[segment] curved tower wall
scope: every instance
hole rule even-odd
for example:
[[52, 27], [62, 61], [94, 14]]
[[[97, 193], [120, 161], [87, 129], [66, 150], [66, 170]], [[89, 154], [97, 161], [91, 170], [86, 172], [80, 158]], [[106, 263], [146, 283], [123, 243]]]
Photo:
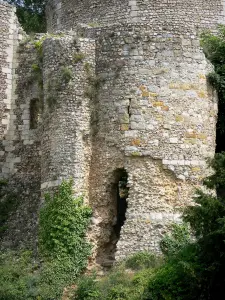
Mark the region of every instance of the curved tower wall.
[[[19, 212], [18, 222], [13, 229], [22, 228], [21, 235], [35, 237], [36, 220], [40, 202], [40, 188], [44, 194], [59, 184], [63, 178], [73, 178], [76, 193], [83, 193], [93, 209], [93, 216], [89, 234], [93, 246], [93, 258], [103, 265], [104, 261], [115, 255], [115, 242], [113, 232], [117, 216], [116, 193], [119, 171], [126, 170], [128, 177], [129, 191], [126, 219], [116, 246], [116, 258], [120, 259], [139, 250], [159, 250], [159, 240], [169, 229], [170, 223], [180, 221], [180, 209], [190, 203], [196, 186], [201, 186], [203, 177], [207, 174], [205, 159], [214, 155], [217, 109], [217, 100], [215, 92], [207, 83], [206, 76], [211, 69], [199, 45], [199, 31], [205, 28], [215, 29], [216, 24], [224, 22], [224, 0], [218, 0], [137, 0], [49, 1], [47, 8], [48, 31], [62, 30], [65, 34], [48, 36], [43, 45], [43, 81], [44, 111], [36, 128], [32, 128], [31, 101], [43, 98], [37, 80], [32, 79], [32, 68], [39, 60], [32, 41], [22, 43], [16, 54], [19, 38], [13, 8], [0, 1], [1, 27], [1, 55], [2, 68], [0, 72], [1, 89], [0, 110], [2, 121], [0, 132], [3, 137], [0, 152], [3, 177], [8, 177], [14, 186], [22, 186], [23, 204]], [[22, 227], [20, 220], [26, 220]]]
[[[58, 74], [64, 58], [74, 74], [71, 84], [59, 93], [60, 104], [52, 115], [46, 128], [43, 143], [42, 188], [46, 189], [57, 183], [60, 177], [74, 176], [77, 189], [88, 193], [93, 212], [92, 226], [89, 235], [94, 244], [93, 255], [100, 264], [114, 255], [113, 227], [117, 216], [115, 190], [118, 179], [115, 174], [120, 170], [126, 170], [128, 176], [129, 192], [125, 223], [122, 229], [116, 248], [116, 258], [121, 259], [134, 252], [142, 250], [159, 250], [159, 241], [168, 230], [171, 223], [180, 221], [180, 210], [191, 202], [195, 188], [200, 186], [206, 174], [206, 158], [214, 156], [217, 109], [217, 95], [207, 83], [206, 75], [212, 70], [200, 47], [199, 32], [205, 28], [215, 29], [216, 25], [223, 20], [224, 3], [220, 0], [211, 1], [207, 0], [147, 1], [65, 1], [54, 1], [53, 6], [48, 5], [48, 27], [49, 31], [75, 29], [85, 37], [94, 36], [93, 44], [89, 38], [84, 38], [85, 44], [94, 46], [91, 51], [79, 50], [86, 54], [85, 59], [77, 64], [73, 65], [71, 55], [76, 47], [71, 48], [65, 39], [61, 38], [62, 50], [52, 45], [44, 49], [46, 53], [46, 73], [51, 69]], [[95, 72], [91, 80], [85, 69], [85, 63], [89, 63]], [[88, 145], [81, 138], [84, 125], [88, 139]], [[93, 93], [87, 96], [86, 88]], [[82, 104], [78, 105], [77, 98]], [[79, 23], [85, 23], [88, 27]]]
[[195, 31], [190, 31], [183, 27], [169, 26], [161, 31], [159, 26], [152, 27], [144, 25], [129, 25], [125, 28], [117, 26], [102, 29], [96, 45], [96, 71], [99, 76], [106, 79], [100, 88], [97, 107], [98, 119], [98, 131], [93, 140], [91, 178], [90, 185], [90, 201], [101, 220], [100, 226], [102, 250], [110, 238], [110, 229], [113, 225], [115, 214], [113, 216], [113, 196], [111, 192], [111, 187], [113, 183], [113, 171], [118, 169], [125, 168], [129, 178], [129, 194], [126, 218], [117, 247], [117, 259], [123, 258], [138, 250], [157, 250], [159, 242], [171, 223], [179, 220], [180, 209], [190, 203], [195, 187], [200, 186], [202, 178], [206, 175], [206, 158], [214, 156], [217, 107], [216, 94], [207, 83], [206, 76], [211, 69], [199, 45], [199, 40]]
[[[65, 37], [55, 37], [49, 38], [44, 41], [43, 48], [44, 57], [43, 62], [44, 100], [45, 105], [44, 109], [43, 122], [42, 153], [41, 186], [43, 193], [48, 189], [58, 185], [62, 179], [74, 178], [75, 190], [78, 193], [84, 193], [87, 197], [88, 185], [88, 177], [91, 153], [90, 144], [90, 116], [89, 99], [84, 96], [84, 92], [86, 84], [86, 74], [84, 68], [84, 64], [74, 63], [74, 56], [77, 52], [78, 46], [80, 52], [89, 59], [89, 63], [93, 65], [95, 44], [94, 40], [86, 39], [77, 39], [73, 36], [65, 35]], [[66, 79], [65, 75], [69, 73], [69, 77]]]
[[224, 14], [224, 4], [222, 0], [191, 0], [187, 1], [183, 0], [165, 0], [161, 1], [151, 0], [146, 1], [142, 0], [97, 0], [93, 1], [87, 0], [55, 0], [53, 1], [49, 1], [46, 9], [47, 19], [48, 31], [63, 30], [68, 30], [73, 29], [78, 23], [88, 24], [92, 26], [103, 26], [118, 23], [126, 23], [135, 22], [151, 24], [162, 24], [164, 25], [172, 23], [174, 26], [178, 26], [182, 25], [191, 26], [197, 25], [203, 28], [208, 28], [222, 21]]

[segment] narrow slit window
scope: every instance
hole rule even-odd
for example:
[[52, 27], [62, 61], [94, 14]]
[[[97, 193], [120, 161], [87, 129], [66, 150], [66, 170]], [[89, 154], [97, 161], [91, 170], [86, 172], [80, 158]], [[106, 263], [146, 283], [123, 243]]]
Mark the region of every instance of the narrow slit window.
[[40, 115], [40, 100], [38, 99], [32, 99], [30, 102], [30, 129], [36, 129], [38, 126]]

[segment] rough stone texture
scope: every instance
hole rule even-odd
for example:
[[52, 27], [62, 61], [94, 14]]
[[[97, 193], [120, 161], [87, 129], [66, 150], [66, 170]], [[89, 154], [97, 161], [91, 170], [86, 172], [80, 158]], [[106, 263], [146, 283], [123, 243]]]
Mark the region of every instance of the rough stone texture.
[[166, 26], [172, 23], [177, 29], [181, 25], [194, 28], [195, 25], [204, 28], [211, 27], [224, 19], [224, 0], [191, 0], [187, 1], [181, 0], [163, 0], [159, 1], [153, 0], [92, 0], [49, 0], [46, 11], [47, 15], [48, 31], [60, 30], [67, 30], [74, 29], [75, 26], [80, 23], [88, 24], [95, 27], [118, 23], [129, 23], [136, 22], [150, 25], [159, 24]]
[[[151, 0], [113, 1], [49, 1], [47, 9], [48, 30], [57, 34], [45, 36], [43, 44], [43, 62], [41, 67], [43, 87], [41, 92], [36, 79], [32, 78], [32, 64], [37, 63], [38, 57], [32, 42], [27, 42], [19, 49], [16, 75], [13, 79], [15, 95], [9, 98], [13, 106], [10, 110], [14, 127], [9, 140], [6, 134], [3, 141], [8, 150], [2, 149], [3, 176], [23, 182], [27, 195], [26, 206], [33, 202], [34, 224], [42, 194], [57, 187], [63, 178], [73, 177], [75, 194], [85, 194], [85, 199], [93, 209], [93, 217], [88, 236], [93, 244], [93, 260], [102, 265], [111, 258], [121, 259], [134, 252], [145, 249], [159, 252], [159, 240], [168, 231], [171, 222], [179, 222], [182, 209], [191, 202], [195, 187], [201, 186], [203, 177], [207, 174], [206, 158], [214, 156], [217, 109], [217, 99], [215, 91], [208, 85], [206, 78], [212, 67], [206, 59], [199, 45], [199, 34], [203, 28], [215, 29], [217, 24], [224, 21], [224, 0], [198, 0], [155, 1]], [[116, 194], [119, 172], [124, 169], [127, 171], [129, 188], [128, 205], [125, 224], [122, 228], [119, 241], [112, 235], [117, 213]], [[37, 129], [30, 129], [30, 101], [43, 97], [43, 109]], [[4, 82], [0, 102], [2, 107], [7, 89], [4, 76], [0, 76], [0, 82]], [[28, 227], [30, 232], [34, 232], [36, 227], [31, 223]], [[0, 8], [4, 11], [11, 8], [1, 3]], [[65, 73], [70, 74], [67, 81], [64, 77]], [[2, 34], [2, 39], [5, 44], [7, 39]], [[8, 151], [7, 157], [4, 151]]]
[[169, 24], [166, 29], [159, 32], [159, 26], [134, 25], [118, 26], [102, 28], [96, 42], [96, 71], [98, 75], [106, 78], [99, 91], [97, 111], [97, 133], [93, 138], [91, 179], [90, 184], [90, 200], [99, 216], [103, 216], [98, 233], [101, 237], [99, 243], [102, 250], [109, 240], [115, 212], [104, 213], [114, 200], [111, 191], [111, 177], [114, 170], [124, 168], [128, 171], [130, 191], [129, 192], [127, 219], [117, 246], [116, 258], [121, 258], [135, 251], [145, 249], [158, 249], [157, 245], [159, 240], [166, 231], [167, 224], [174, 221], [180, 208], [190, 203], [194, 187], [199, 185], [206, 172], [205, 158], [214, 154], [215, 142], [215, 117], [217, 113], [217, 104], [215, 94], [207, 84], [206, 75], [210, 68], [199, 46], [199, 40], [194, 32], [180, 26], [179, 30]]
[[[88, 58], [88, 63], [94, 65], [95, 51], [95, 40], [68, 35], [61, 38], [50, 38], [45, 40], [43, 49], [44, 49], [43, 77], [47, 87], [44, 92], [45, 97], [44, 120], [44, 132], [42, 138], [42, 182], [41, 187], [43, 191], [47, 188], [58, 184], [62, 178], [66, 178], [73, 177], [76, 184], [75, 188], [78, 192], [87, 193], [88, 197], [88, 180], [91, 154], [90, 111], [89, 99], [84, 96], [85, 92], [85, 86], [87, 86], [87, 76], [84, 68]], [[49, 109], [47, 103], [52, 91], [48, 89], [48, 82], [53, 82], [54, 80], [58, 83], [60, 91], [55, 96], [55, 102], [53, 112], [49, 114]], [[63, 74], [63, 68], [67, 68], [71, 71], [73, 75], [69, 83], [64, 83], [61, 77]], [[80, 63], [74, 62], [74, 56], [81, 52], [86, 58]]]
[[27, 243], [33, 245], [36, 238], [37, 213], [40, 200], [40, 191], [39, 144], [36, 131], [29, 128], [30, 116], [30, 99], [37, 97], [36, 87], [28, 82], [31, 75], [31, 66], [37, 59], [34, 51], [28, 47], [25, 49], [18, 44], [24, 36], [24, 34], [15, 16], [15, 8], [3, 2], [0, 2], [0, 92], [1, 124], [0, 128], [1, 136], [1, 154], [0, 158], [1, 166], [1, 177], [8, 180], [9, 189], [13, 191], [17, 191], [20, 204], [16, 212], [9, 219], [7, 233], [3, 240], [2, 246], [21, 246], [22, 241]]

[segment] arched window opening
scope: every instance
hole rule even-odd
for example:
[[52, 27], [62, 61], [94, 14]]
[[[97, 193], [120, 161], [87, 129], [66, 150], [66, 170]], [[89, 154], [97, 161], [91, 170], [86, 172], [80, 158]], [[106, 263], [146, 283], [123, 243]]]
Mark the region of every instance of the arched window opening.
[[36, 129], [38, 126], [40, 115], [40, 100], [35, 98], [30, 101], [30, 129]]

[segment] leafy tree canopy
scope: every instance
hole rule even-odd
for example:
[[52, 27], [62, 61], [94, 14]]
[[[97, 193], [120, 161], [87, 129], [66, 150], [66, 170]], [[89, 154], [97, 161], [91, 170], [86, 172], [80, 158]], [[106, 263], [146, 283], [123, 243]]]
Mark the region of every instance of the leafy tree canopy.
[[45, 10], [46, 0], [7, 0], [7, 2], [17, 7], [17, 16], [21, 25], [22, 25], [23, 29], [28, 33], [42, 33], [46, 32], [46, 27]]

